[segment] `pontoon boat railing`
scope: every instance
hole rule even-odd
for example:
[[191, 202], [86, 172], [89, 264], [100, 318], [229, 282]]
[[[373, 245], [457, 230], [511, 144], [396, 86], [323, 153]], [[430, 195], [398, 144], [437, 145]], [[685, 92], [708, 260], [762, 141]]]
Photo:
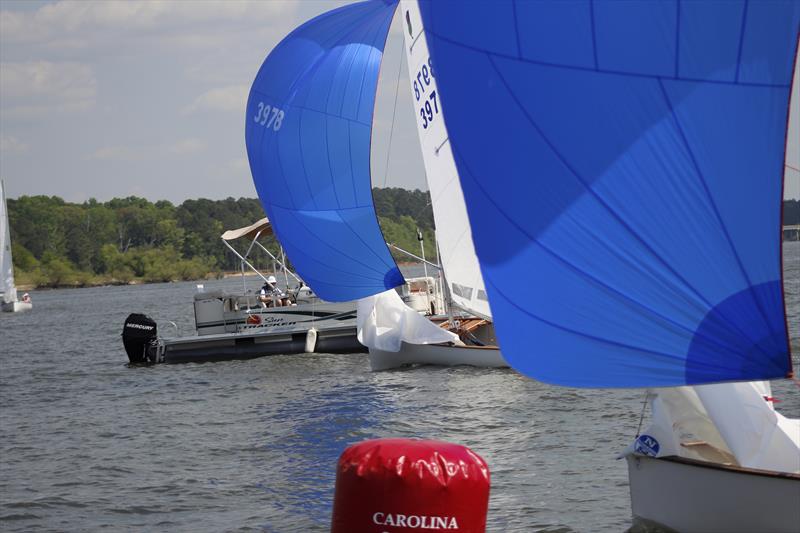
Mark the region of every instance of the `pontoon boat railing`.
[[[245, 265], [265, 282], [267, 282], [267, 278], [247, 260], [247, 258], [252, 250], [253, 246], [257, 246], [263, 250], [268, 256], [282, 268], [285, 274], [289, 274], [299, 282], [303, 282], [299, 277], [286, 267], [285, 263], [280, 260], [259, 242], [258, 239], [263, 230], [259, 230], [255, 235], [247, 250], [243, 256], [223, 238], [222, 240], [226, 247], [232, 251], [240, 260], [242, 265]], [[242, 274], [244, 277], [244, 269], [242, 266]], [[288, 277], [287, 279], [287, 286], [288, 284]]]

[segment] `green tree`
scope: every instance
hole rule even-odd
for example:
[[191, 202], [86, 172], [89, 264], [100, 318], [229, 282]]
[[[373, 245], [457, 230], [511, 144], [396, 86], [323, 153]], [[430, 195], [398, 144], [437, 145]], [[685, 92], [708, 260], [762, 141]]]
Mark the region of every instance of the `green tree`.
[[12, 246], [12, 255], [15, 268], [19, 269], [26, 272], [31, 272], [39, 267], [39, 262], [30, 251], [21, 244], [13, 241]]
[[[33, 283], [51, 285], [72, 285], [93, 282], [98, 274], [108, 281], [128, 282], [132, 280], [153, 281], [202, 278], [215, 269], [238, 270], [240, 260], [219, 241], [224, 230], [250, 225], [264, 216], [259, 200], [251, 198], [215, 200], [202, 199], [188, 200], [177, 206], [163, 199], [154, 203], [139, 197], [116, 198], [104, 203], [92, 198], [81, 204], [68, 203], [58, 197], [25, 196], [8, 201], [15, 265]], [[373, 189], [373, 196], [386, 239], [415, 254], [420, 252], [415, 230], [421, 228], [425, 237], [426, 256], [434, 258], [433, 219], [427, 192], [398, 189]], [[255, 265], [269, 269], [273, 265], [270, 257], [259, 248], [252, 248], [249, 258]], [[280, 256], [280, 247], [273, 235], [265, 235], [259, 241], [275, 256]], [[250, 243], [242, 241], [232, 244], [243, 252]], [[399, 252], [393, 252], [400, 261], [410, 259]]]
[[58, 286], [75, 284], [77, 281], [76, 271], [73, 264], [67, 259], [59, 256], [51, 252], [45, 252], [41, 264], [42, 274], [46, 277], [48, 286], [58, 287]]

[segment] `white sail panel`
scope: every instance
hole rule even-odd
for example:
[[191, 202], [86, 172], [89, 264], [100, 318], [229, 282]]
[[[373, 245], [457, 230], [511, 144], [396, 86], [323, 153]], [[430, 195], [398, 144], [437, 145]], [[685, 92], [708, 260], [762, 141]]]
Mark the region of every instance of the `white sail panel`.
[[448, 140], [448, 136], [435, 79], [417, 3], [413, 0], [401, 0], [401, 13], [407, 61], [409, 72], [409, 84], [432, 204], [441, 262], [453, 301], [459, 307], [483, 317], [490, 318], [491, 314], [483, 280], [473, 244], [470, 226], [460, 183]]
[[[791, 194], [793, 193], [800, 192], [800, 51], [796, 54], [792, 88], [790, 99], [788, 129], [786, 137], [787, 141], [786, 150], [785, 168], [784, 181], [784, 190]], [[800, 50], [800, 43], [798, 43], [798, 50]]]
[[14, 281], [9, 224], [5, 196], [4, 184], [0, 180], [0, 286], [0, 292], [3, 302], [7, 303], [16, 301], [16, 291]]

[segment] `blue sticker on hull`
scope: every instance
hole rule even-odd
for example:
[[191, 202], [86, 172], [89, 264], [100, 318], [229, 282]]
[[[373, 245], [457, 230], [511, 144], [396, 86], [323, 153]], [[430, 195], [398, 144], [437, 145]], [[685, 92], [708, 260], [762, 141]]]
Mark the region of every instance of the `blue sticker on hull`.
[[636, 441], [634, 448], [635, 452], [643, 455], [655, 457], [657, 456], [660, 449], [660, 446], [657, 440], [651, 436], [645, 434], [639, 436]]

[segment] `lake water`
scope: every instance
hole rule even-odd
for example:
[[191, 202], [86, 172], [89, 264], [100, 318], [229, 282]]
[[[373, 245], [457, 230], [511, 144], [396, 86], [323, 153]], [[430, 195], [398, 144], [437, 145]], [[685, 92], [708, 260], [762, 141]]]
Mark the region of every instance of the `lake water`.
[[[626, 464], [614, 458], [635, 436], [644, 395], [642, 391], [584, 390], [551, 387], [522, 377], [511, 370], [424, 367], [379, 373], [370, 372], [366, 355], [273, 356], [249, 361], [128, 368], [119, 335], [128, 312], [144, 311], [157, 320], [163, 333], [172, 319], [184, 335], [191, 331], [193, 282], [35, 292], [33, 313], [0, 315], [0, 531], [40, 531], [326, 531], [329, 526], [337, 457], [349, 444], [370, 438], [402, 436], [440, 439], [468, 445], [488, 462], [492, 475], [488, 531], [621, 532], [631, 526]], [[786, 290], [796, 369], [800, 352], [800, 243], [785, 243]], [[789, 381], [773, 383], [779, 411], [800, 418], [800, 390]], [[207, 288], [237, 288], [241, 280], [206, 281]]]

